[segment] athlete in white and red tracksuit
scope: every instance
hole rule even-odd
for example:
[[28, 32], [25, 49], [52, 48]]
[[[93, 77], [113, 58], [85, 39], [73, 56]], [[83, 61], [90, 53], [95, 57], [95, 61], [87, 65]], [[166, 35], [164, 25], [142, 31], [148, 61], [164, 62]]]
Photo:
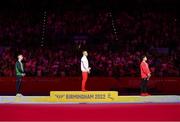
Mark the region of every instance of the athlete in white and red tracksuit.
[[87, 58], [88, 54], [87, 51], [83, 51], [83, 55], [81, 59], [81, 64], [82, 78], [82, 85], [81, 90], [83, 91], [87, 91], [86, 88], [86, 82], [88, 78], [88, 73], [90, 73], [90, 69], [92, 68], [89, 67], [89, 63]]
[[148, 83], [150, 76], [151, 78], [151, 72], [150, 72], [148, 64], [146, 63], [147, 59], [147, 58], [148, 57], [144, 56], [142, 57], [142, 61], [140, 65], [141, 77], [142, 81], [141, 82], [141, 96], [147, 96], [151, 95], [147, 93], [147, 81]]

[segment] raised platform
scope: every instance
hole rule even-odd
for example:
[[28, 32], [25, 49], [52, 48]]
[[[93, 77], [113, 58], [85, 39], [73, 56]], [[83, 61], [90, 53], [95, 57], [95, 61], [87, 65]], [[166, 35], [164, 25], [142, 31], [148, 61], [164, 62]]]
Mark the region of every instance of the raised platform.
[[92, 91], [88, 92], [74, 91], [58, 91], [54, 92], [50, 92], [50, 96], [23, 96], [19, 97], [13, 96], [0, 96], [0, 109], [1, 107], [0, 116], [0, 121], [44, 121], [180, 121], [179, 112], [180, 114], [180, 96], [177, 95], [149, 96], [144, 97], [140, 96], [118, 96], [118, 93], [114, 91], [108, 92], [110, 91]]
[[176, 95], [156, 95], [141, 97], [143, 96], [118, 96], [118, 93], [114, 91], [108, 92], [110, 91], [92, 91], [88, 92], [74, 91], [64, 91], [58, 92], [60, 91], [56, 91], [49, 93], [52, 95], [48, 96], [23, 96], [19, 97], [15, 96], [0, 96], [0, 104], [7, 103], [16, 103], [14, 104], [21, 103], [19, 104], [27, 103], [34, 104], [39, 103], [52, 104], [72, 104], [85, 103], [89, 104], [108, 103], [180, 103], [180, 96]]

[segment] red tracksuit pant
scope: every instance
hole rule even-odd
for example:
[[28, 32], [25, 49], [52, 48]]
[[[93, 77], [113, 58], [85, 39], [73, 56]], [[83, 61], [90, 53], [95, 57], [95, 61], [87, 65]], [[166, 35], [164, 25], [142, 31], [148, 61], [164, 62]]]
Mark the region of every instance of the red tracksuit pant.
[[81, 90], [84, 91], [87, 89], [85, 88], [86, 86], [86, 82], [88, 78], [88, 72], [82, 72], [82, 86]]

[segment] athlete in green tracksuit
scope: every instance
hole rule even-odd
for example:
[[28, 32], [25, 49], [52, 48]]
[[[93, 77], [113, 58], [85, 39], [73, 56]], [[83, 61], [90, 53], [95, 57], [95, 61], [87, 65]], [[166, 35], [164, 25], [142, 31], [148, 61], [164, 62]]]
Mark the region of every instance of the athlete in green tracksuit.
[[22, 77], [25, 76], [23, 62], [22, 64], [23, 57], [24, 56], [20, 54], [19, 56], [18, 54], [18, 60], [15, 65], [16, 77], [16, 94], [17, 96], [21, 96], [22, 94], [21, 95], [20, 90], [22, 79]]

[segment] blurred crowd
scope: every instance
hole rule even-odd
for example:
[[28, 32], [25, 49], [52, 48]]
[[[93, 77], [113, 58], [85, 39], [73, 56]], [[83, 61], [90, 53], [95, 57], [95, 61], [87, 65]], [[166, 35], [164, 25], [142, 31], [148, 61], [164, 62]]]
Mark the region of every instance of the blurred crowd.
[[[81, 53], [85, 48], [89, 53], [89, 60], [92, 70], [91, 75], [96, 76], [108, 76], [119, 77], [132, 76], [134, 77], [139, 76], [139, 63], [140, 65], [142, 55], [147, 55], [150, 68], [154, 76], [180, 76], [180, 47], [179, 40], [180, 38], [178, 34], [179, 30], [179, 18], [175, 12], [145, 11], [108, 11], [102, 10], [93, 12], [85, 11], [65, 11], [60, 13], [51, 11], [47, 13], [46, 28], [47, 35], [44, 40], [45, 46], [40, 45], [40, 41], [42, 43], [42, 19], [45, 15], [41, 13], [41, 17], [38, 16], [39, 13], [34, 14], [26, 12], [21, 14], [17, 13], [11, 16], [1, 13], [0, 20], [0, 43], [1, 41], [0, 50], [0, 76], [12, 76], [15, 74], [14, 67], [17, 57], [18, 52], [24, 54], [24, 62], [26, 74], [29, 76], [81, 76], [80, 65]], [[81, 42], [83, 43], [75, 43], [81, 41], [75, 40], [72, 37], [79, 34], [86, 34], [88, 39]]]
[[[56, 50], [45, 48], [41, 48], [37, 50], [32, 51], [31, 49], [24, 49], [21, 51], [24, 56], [24, 62], [26, 74], [29, 76], [78, 76], [81, 74], [80, 67], [81, 52], [78, 54], [74, 52], [77, 50], [73, 50], [70, 46], [65, 46]], [[91, 75], [96, 76], [112, 76], [116, 77], [125, 76], [139, 76], [139, 65], [141, 61], [141, 56], [144, 55], [144, 51], [128, 52], [117, 52], [107, 51], [100, 48], [96, 50], [89, 50], [89, 59], [90, 65], [92, 69]], [[159, 54], [154, 55], [149, 52], [145, 52], [148, 58], [148, 62], [151, 70], [154, 76], [179, 76], [179, 70], [180, 58], [174, 53], [171, 55], [157, 55]], [[5, 49], [1, 52], [0, 63], [1, 67], [0, 68], [0, 76], [13, 76], [15, 71], [14, 66], [17, 59], [14, 53], [15, 49], [9, 48]]]

